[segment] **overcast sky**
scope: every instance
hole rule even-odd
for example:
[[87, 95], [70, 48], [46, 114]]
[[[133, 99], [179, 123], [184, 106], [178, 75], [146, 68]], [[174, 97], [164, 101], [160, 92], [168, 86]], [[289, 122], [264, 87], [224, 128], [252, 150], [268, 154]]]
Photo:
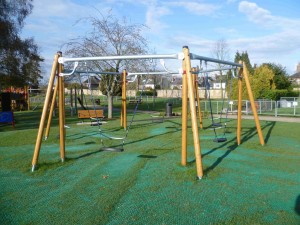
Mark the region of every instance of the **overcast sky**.
[[233, 61], [236, 51], [247, 51], [252, 64], [260, 64], [266, 62], [272, 62], [280, 64], [286, 68], [289, 74], [293, 74], [300, 59], [300, 18], [299, 14], [300, 0], [266, 0], [262, 1], [256, 0], [245, 1], [229, 0], [110, 0], [35, 0], [33, 12], [26, 20], [26, 24], [22, 32], [22, 37], [33, 37], [40, 48], [41, 54], [45, 61], [42, 66], [46, 76], [48, 76], [55, 53], [60, 50], [62, 45], [72, 38], [82, 35], [89, 30], [88, 26], [75, 22], [79, 19], [88, 16], [99, 16], [98, 11], [105, 13], [111, 9], [114, 15], [125, 16], [133, 23], [139, 23], [147, 25], [148, 29], [144, 30], [144, 35], [149, 41], [150, 46], [159, 54], [179, 53], [184, 45], [189, 46], [191, 52], [203, 56], [212, 57], [212, 49], [216, 42], [222, 38], [227, 41], [230, 52], [229, 61]]

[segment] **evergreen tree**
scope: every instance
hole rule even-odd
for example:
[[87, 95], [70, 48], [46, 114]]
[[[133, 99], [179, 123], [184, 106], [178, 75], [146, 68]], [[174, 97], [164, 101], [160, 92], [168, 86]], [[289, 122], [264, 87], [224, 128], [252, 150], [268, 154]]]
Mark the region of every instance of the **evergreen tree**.
[[254, 70], [250, 62], [250, 61], [247, 51], [241, 53], [241, 55], [237, 50], [234, 61], [237, 63], [239, 63], [239, 61], [243, 61], [246, 65], [248, 71], [250, 75], [253, 75]]
[[41, 77], [40, 72], [40, 63], [44, 60], [39, 55], [37, 46], [32, 38], [22, 40], [19, 35], [20, 32], [23, 27], [25, 18], [31, 13], [33, 7], [32, 0], [24, 0], [20, 1], [16, 0], [0, 0], [0, 32], [1, 36], [0, 41], [0, 82], [6, 86], [10, 85], [19, 86], [35, 84], [38, 84], [38, 81]]
[[282, 65], [273, 63], [264, 63], [263, 65], [267, 66], [267, 67], [273, 71], [274, 75], [274, 80], [276, 87], [276, 89], [282, 90], [285, 89], [289, 90], [291, 87], [291, 83], [288, 78], [288, 75], [285, 68]]
[[273, 71], [269, 67], [265, 65], [261, 65], [255, 69], [254, 73], [250, 80], [250, 82], [253, 93], [255, 99], [261, 98], [265, 98], [265, 93], [270, 90], [275, 90], [276, 86], [275, 85], [274, 79], [275, 75]]

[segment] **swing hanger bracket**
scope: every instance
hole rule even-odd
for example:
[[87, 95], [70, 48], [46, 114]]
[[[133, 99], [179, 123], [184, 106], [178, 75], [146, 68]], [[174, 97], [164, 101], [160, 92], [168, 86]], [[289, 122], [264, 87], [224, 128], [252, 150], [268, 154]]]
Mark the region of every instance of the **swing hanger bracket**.
[[60, 73], [59, 76], [61, 76], [61, 77], [73, 75], [78, 66], [79, 63], [76, 61], [75, 63], [74, 61], [74, 66], [72, 71], [69, 73]]

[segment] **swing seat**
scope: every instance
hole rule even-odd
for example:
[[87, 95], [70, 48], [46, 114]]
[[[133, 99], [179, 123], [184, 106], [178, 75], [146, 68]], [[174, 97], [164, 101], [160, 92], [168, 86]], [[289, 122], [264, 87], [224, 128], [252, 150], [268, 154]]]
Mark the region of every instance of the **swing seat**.
[[214, 127], [222, 127], [222, 124], [220, 123], [212, 123], [211, 126]]
[[118, 152], [122, 152], [125, 150], [123, 148], [109, 147], [103, 147], [99, 150], [104, 151]]
[[226, 142], [227, 140], [228, 139], [224, 137], [222, 138], [216, 138], [212, 141], [219, 143], [222, 142]]

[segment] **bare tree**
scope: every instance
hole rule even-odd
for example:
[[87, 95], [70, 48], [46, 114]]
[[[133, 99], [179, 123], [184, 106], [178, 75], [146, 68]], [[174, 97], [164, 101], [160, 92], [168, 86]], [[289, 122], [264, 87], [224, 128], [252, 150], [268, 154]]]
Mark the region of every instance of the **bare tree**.
[[[220, 59], [218, 60], [228, 61], [229, 59], [229, 47], [225, 39], [219, 39], [215, 44], [213, 47], [212, 54], [213, 58]], [[219, 76], [217, 80], [220, 82], [221, 86], [221, 91], [223, 94], [223, 86], [222, 88], [223, 77], [222, 68], [225, 66], [222, 64], [218, 63], [216, 66], [219, 71], [220, 71]]]
[[[92, 30], [84, 36], [76, 38], [65, 45], [67, 48], [66, 54], [83, 57], [88, 56], [126, 55], [146, 54], [148, 50], [147, 41], [143, 36], [142, 32], [145, 26], [141, 24], [130, 24], [126, 17], [120, 19], [116, 17], [109, 11], [107, 16], [98, 11], [100, 17], [89, 17], [80, 19], [78, 22], [87, 22], [92, 26]], [[139, 69], [139, 66], [145, 66], [145, 60], [109, 60], [105, 61], [93, 61], [85, 64], [89, 70], [108, 71], [120, 72], [124, 69], [135, 71]], [[108, 96], [108, 118], [112, 118], [113, 98], [114, 95], [120, 93], [120, 76], [102, 75], [100, 77], [101, 81], [99, 89]]]

